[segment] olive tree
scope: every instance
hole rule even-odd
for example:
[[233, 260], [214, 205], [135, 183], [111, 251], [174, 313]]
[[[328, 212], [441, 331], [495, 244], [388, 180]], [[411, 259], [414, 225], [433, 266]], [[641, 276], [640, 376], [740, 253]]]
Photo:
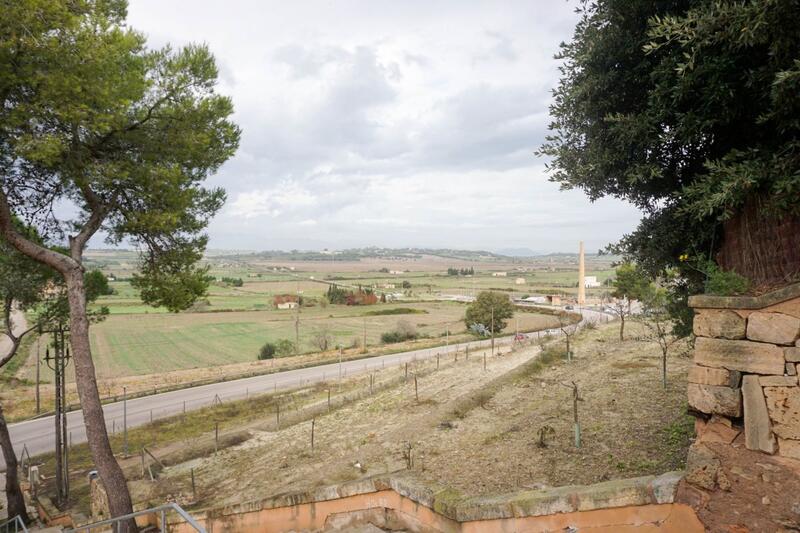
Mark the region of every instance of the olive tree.
[[[202, 231], [224, 201], [224, 190], [203, 188], [203, 181], [234, 153], [239, 141], [240, 130], [229, 120], [233, 103], [215, 92], [217, 73], [214, 58], [205, 46], [188, 45], [179, 49], [148, 49], [143, 35], [125, 25], [126, 1], [76, 0], [72, 2], [24, 0], [5, 5], [0, 37], [0, 235], [20, 253], [56, 271], [65, 282], [69, 312], [69, 328], [76, 383], [84, 417], [89, 448], [102, 482], [106, 486], [112, 517], [131, 512], [132, 506], [124, 475], [112, 453], [103, 416], [89, 341], [83, 254], [90, 239], [102, 230], [111, 245], [126, 242], [141, 251], [141, 265], [133, 282], [146, 303], [178, 311], [188, 307], [207, 289], [206, 271], [197, 266], [207, 240]], [[65, 243], [63, 250], [49, 249], [17, 230], [15, 217], [36, 228], [45, 237]], [[60, 217], [57, 205], [72, 206], [68, 217]], [[124, 527], [136, 530], [131, 520]]]

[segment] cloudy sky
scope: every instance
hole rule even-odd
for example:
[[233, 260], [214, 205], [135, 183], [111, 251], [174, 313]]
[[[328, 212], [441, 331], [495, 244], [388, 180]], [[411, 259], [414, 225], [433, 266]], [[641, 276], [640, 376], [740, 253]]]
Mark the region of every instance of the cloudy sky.
[[232, 96], [243, 135], [240, 149], [211, 182], [228, 190], [228, 202], [209, 228], [212, 248], [245, 249], [312, 249], [366, 246], [422, 246], [496, 250], [520, 246], [539, 251], [571, 251], [581, 237], [593, 251], [633, 229], [640, 216], [633, 207], [611, 199], [590, 204], [579, 191], [564, 192], [547, 180], [544, 161], [533, 154], [546, 135], [550, 91], [557, 81], [557, 62], [552, 58], [560, 42], [570, 38], [576, 18], [575, 3], [556, 0], [496, 1], [370, 1], [130, 0], [129, 23], [147, 34], [152, 46], [206, 41], [215, 55], [220, 69], [220, 91]]

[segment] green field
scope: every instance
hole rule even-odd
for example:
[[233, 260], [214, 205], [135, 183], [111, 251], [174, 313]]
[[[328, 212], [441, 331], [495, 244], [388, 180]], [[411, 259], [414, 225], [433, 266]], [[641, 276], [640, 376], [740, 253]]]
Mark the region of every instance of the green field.
[[[412, 323], [421, 337], [438, 338], [448, 331], [454, 335], [465, 332], [464, 318], [465, 304], [441, 300], [450, 295], [474, 295], [483, 290], [500, 290], [515, 296], [552, 293], [571, 295], [577, 292], [577, 262], [575, 256], [535, 258], [529, 261], [489, 259], [485, 261], [436, 256], [367, 259], [344, 262], [305, 261], [276, 263], [256, 256], [209, 256], [206, 260], [210, 274], [218, 280], [211, 284], [207, 296], [186, 312], [176, 314], [142, 304], [135, 289], [125, 280], [135, 271], [136, 254], [129, 251], [98, 251], [89, 253], [91, 266], [123, 280], [110, 282], [114, 295], [102, 297], [94, 306], [107, 306], [111, 314], [106, 320], [91, 327], [91, 342], [99, 379], [149, 374], [254, 361], [261, 346], [268, 341], [295, 340], [296, 310], [275, 310], [272, 299], [279, 294], [302, 294], [306, 304], [299, 313], [299, 353], [319, 351], [316, 339], [322, 332], [330, 338], [330, 346], [359, 346], [366, 333], [367, 346], [379, 345], [381, 334], [394, 330], [400, 319]], [[374, 287], [376, 291], [390, 295], [390, 302], [371, 306], [326, 305], [324, 297], [330, 281], [348, 286]], [[530, 331], [555, 326], [554, 317], [530, 313], [519, 313], [506, 330]], [[610, 258], [595, 256], [587, 262], [587, 275], [595, 275], [601, 283], [613, 276]], [[447, 267], [473, 267], [475, 276], [447, 276]], [[235, 287], [221, 281], [223, 277], [242, 278], [243, 286]], [[28, 363], [16, 373], [20, 377], [30, 377], [34, 369]], [[589, 291], [589, 296], [601, 296], [607, 289], [603, 287]], [[391, 314], [394, 308], [411, 310], [403, 314]], [[499, 271], [508, 272], [506, 277], [492, 276]], [[525, 284], [517, 284], [517, 278], [524, 278]], [[393, 274], [385, 270], [401, 271]]]
[[[99, 324], [92, 326], [91, 339], [98, 375], [101, 379], [115, 376], [134, 375], [253, 361], [264, 342], [295, 338], [295, 311], [287, 310], [207, 313], [186, 313], [174, 315], [116, 315]], [[300, 347], [303, 352], [317, 351], [312, 338], [322, 329], [333, 338], [332, 345], [350, 346], [361, 341], [365, 330], [368, 345], [379, 345], [381, 334], [395, 328], [398, 320], [405, 320], [414, 324], [421, 335], [440, 338], [449, 329], [452, 335], [464, 331], [464, 305], [449, 302], [414, 303], [415, 313], [395, 315], [366, 316], [377, 307], [362, 307], [331, 306], [327, 308], [304, 308], [300, 314]], [[529, 313], [519, 313], [518, 324], [512, 321], [507, 329], [510, 333], [517, 325], [521, 331], [555, 326], [555, 318]], [[385, 306], [379, 308], [409, 307], [405, 305]]]

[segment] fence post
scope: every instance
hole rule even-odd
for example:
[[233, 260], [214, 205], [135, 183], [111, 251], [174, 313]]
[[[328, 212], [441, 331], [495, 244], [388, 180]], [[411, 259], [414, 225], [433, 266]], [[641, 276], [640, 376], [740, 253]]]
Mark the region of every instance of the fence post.
[[129, 451], [128, 445], [127, 426], [127, 394], [126, 387], [123, 387], [123, 447], [124, 455], [128, 457]]
[[219, 438], [219, 431], [218, 433], [219, 426], [218, 422], [215, 422], [215, 454], [218, 450]]
[[311, 431], [311, 449], [313, 453], [314, 448], [314, 444], [315, 424], [315, 418], [312, 418]]

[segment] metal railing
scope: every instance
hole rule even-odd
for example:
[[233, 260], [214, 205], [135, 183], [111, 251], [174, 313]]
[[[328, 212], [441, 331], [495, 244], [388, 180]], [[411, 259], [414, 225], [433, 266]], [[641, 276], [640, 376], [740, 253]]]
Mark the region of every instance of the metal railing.
[[65, 530], [64, 533], [90, 532], [94, 529], [104, 527], [111, 526], [111, 530], [115, 532], [119, 531], [121, 523], [130, 519], [151, 514], [160, 514], [160, 532], [165, 533], [169, 530], [166, 517], [169, 511], [174, 511], [199, 533], [207, 533], [205, 529], [201, 525], [176, 503], [170, 503], [164, 505], [152, 508], [89, 524], [70, 529]]
[[0, 525], [0, 533], [11, 533], [12, 531], [15, 533], [26, 533], [29, 531], [23, 521], [19, 515], [1, 524]]

